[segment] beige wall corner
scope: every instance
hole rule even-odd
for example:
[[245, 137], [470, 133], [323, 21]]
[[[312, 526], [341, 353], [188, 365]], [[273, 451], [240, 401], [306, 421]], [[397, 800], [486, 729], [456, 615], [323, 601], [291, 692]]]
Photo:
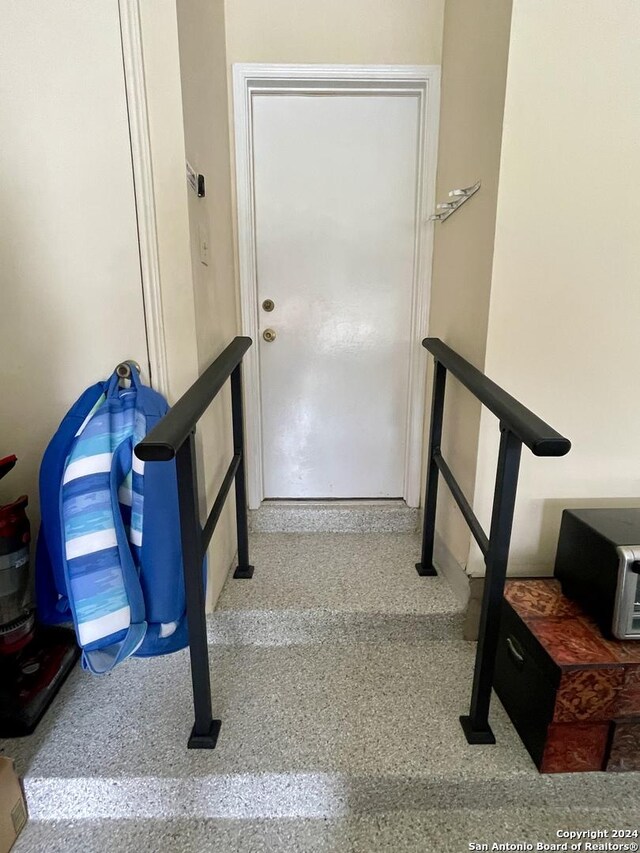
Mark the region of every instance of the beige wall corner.
[[445, 543], [441, 536], [436, 533], [434, 548], [434, 562], [437, 569], [440, 574], [445, 577], [461, 604], [464, 606], [468, 605], [470, 594], [470, 580], [466, 573], [465, 569], [455, 558]]
[[[190, 248], [196, 316], [195, 320], [198, 366], [201, 373], [237, 335], [236, 303], [231, 193], [231, 170], [225, 36], [225, 12], [223, 0], [178, 0], [177, 7], [186, 157], [194, 169], [205, 176], [207, 194], [201, 199], [191, 190], [188, 194]], [[202, 419], [200, 427], [200, 469], [203, 488], [203, 511], [211, 507], [233, 453], [231, 430], [230, 394], [227, 386]], [[207, 607], [213, 609], [236, 551], [234, 500], [230, 494], [209, 549], [209, 571]]]
[[[631, 189], [640, 184], [640, 159], [637, 154], [640, 118], [633, 94], [640, 66], [640, 5], [634, 0], [621, 0], [605, 7], [597, 0], [558, 4], [555, 0], [514, 0], [486, 365], [490, 376], [574, 443], [571, 452], [561, 459], [537, 459], [524, 449], [511, 549], [510, 574], [538, 574], [552, 571], [562, 507], [640, 504], [640, 452], [637, 339], [640, 310], [640, 195]], [[490, 511], [498, 431], [493, 418], [483, 419], [477, 483], [476, 512], [486, 520]], [[482, 573], [484, 567], [476, 555], [472, 568]]]
[[[469, 202], [444, 223], [435, 223], [430, 335], [440, 338], [482, 370], [484, 366], [489, 308], [503, 117], [511, 16], [511, 0], [489, 0], [480, 4], [472, 0], [447, 0], [445, 9], [437, 197], [438, 201], [445, 201], [450, 190], [482, 181], [482, 188]], [[455, 380], [449, 378], [446, 396], [443, 450], [468, 499], [473, 497], [476, 469], [480, 406]], [[470, 533], [443, 483], [440, 489], [437, 525], [441, 538], [458, 564], [466, 566], [469, 551]], [[427, 437], [429, 411], [427, 406]]]
[[470, 641], [476, 641], [478, 638], [482, 599], [484, 590], [484, 577], [474, 577], [469, 579], [469, 596], [463, 626], [463, 639]]

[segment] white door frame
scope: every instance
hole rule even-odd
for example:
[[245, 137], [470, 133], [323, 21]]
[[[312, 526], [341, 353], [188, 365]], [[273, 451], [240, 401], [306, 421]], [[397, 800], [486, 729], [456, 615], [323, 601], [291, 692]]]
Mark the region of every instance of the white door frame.
[[169, 390], [167, 345], [166, 340], [160, 274], [160, 267], [150, 135], [146, 90], [139, 0], [118, 0], [125, 84], [133, 173], [145, 321], [148, 348], [150, 385], [166, 397]]
[[250, 508], [258, 508], [264, 497], [263, 476], [258, 313], [253, 168], [252, 98], [254, 94], [365, 93], [403, 96], [414, 95], [419, 98], [419, 152], [412, 304], [411, 339], [407, 433], [403, 496], [408, 506], [417, 507], [420, 502], [426, 375], [421, 340], [427, 334], [433, 236], [433, 223], [428, 220], [428, 214], [434, 209], [439, 109], [440, 66], [418, 66], [296, 65], [243, 63], [233, 65], [233, 82], [239, 264], [242, 334], [249, 336], [254, 342], [244, 359], [248, 502]]

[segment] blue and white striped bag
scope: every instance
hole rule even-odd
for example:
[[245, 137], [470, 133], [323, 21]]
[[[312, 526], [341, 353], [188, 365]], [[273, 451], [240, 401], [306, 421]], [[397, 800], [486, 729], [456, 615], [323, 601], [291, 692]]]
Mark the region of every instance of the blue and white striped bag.
[[[164, 463], [142, 463], [132, 450], [169, 408], [161, 396], [143, 385], [133, 367], [131, 388], [121, 388], [115, 373], [77, 430], [65, 459], [59, 493], [59, 517], [65, 590], [59, 592], [58, 610], [63, 614], [66, 605], [73, 618], [78, 641], [83, 650], [83, 666], [95, 673], [105, 673], [131, 655], [156, 655], [174, 651], [188, 644], [175, 474], [175, 465]], [[56, 536], [50, 528], [45, 532], [49, 541]]]

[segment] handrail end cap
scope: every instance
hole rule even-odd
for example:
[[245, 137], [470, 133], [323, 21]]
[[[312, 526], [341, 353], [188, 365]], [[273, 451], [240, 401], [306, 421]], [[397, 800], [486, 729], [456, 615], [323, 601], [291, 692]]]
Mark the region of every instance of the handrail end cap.
[[144, 440], [135, 446], [134, 451], [137, 458], [145, 462], [163, 462], [170, 461], [175, 458], [176, 454], [175, 449], [171, 445], [163, 443], [146, 443]]

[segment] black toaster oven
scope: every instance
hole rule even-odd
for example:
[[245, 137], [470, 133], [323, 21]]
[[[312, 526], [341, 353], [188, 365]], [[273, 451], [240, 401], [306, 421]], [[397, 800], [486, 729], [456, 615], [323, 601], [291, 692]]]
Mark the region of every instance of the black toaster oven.
[[563, 592], [566, 596], [580, 602], [592, 615], [605, 635], [623, 639], [640, 639], [640, 509], [602, 508], [568, 509], [563, 512], [554, 572], [561, 583]]

